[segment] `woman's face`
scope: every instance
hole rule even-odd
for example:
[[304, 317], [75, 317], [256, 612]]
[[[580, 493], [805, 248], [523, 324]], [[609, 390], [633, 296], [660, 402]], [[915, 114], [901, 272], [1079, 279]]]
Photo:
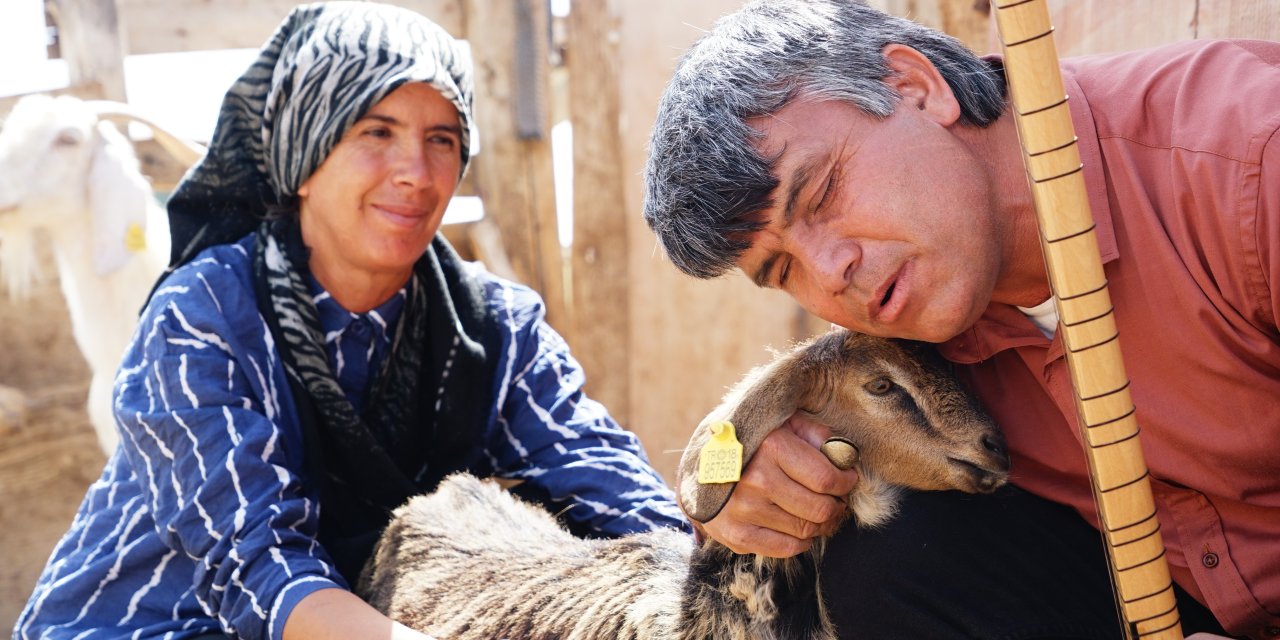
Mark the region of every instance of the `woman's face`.
[[409, 280], [414, 263], [423, 255], [439, 226], [458, 181], [461, 164], [460, 149], [461, 131], [457, 110], [447, 99], [425, 83], [411, 83], [401, 86], [367, 111], [345, 134], [317, 170], [299, 187], [301, 236], [311, 251], [309, 264], [315, 277], [341, 301], [342, 288], [352, 289], [347, 295], [374, 293], [367, 288], [388, 289], [388, 296]]

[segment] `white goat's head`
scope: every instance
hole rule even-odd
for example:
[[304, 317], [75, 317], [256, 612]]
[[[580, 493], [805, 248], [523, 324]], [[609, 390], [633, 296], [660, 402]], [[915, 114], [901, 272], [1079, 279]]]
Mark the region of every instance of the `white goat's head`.
[[699, 425], [681, 459], [681, 501], [691, 517], [704, 522], [716, 516], [730, 496], [734, 484], [698, 484], [698, 456], [711, 437], [710, 425], [724, 419], [732, 423], [742, 444], [744, 465], [767, 435], [797, 411], [810, 415], [857, 448], [857, 465], [863, 475], [850, 506], [858, 512], [859, 491], [867, 489], [868, 481], [923, 490], [955, 489], [972, 493], [989, 493], [1005, 483], [1010, 464], [1002, 432], [949, 372], [931, 345], [873, 337], [836, 329], [800, 345], [747, 375]]
[[111, 124], [100, 120], [96, 111], [83, 101], [67, 96], [30, 95], [18, 101], [0, 129], [0, 268], [5, 268], [11, 294], [27, 289], [20, 279], [34, 270], [22, 262], [31, 260], [31, 237], [38, 231], [58, 233], [70, 230], [90, 237], [95, 270], [104, 275], [122, 266], [130, 257], [127, 238], [145, 226], [147, 206], [155, 206], [147, 179], [140, 173], [131, 142]]

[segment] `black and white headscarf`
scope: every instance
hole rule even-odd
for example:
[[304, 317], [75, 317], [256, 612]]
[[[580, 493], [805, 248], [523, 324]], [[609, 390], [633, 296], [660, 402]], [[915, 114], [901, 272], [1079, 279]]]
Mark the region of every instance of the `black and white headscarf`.
[[257, 228], [254, 262], [255, 295], [281, 352], [304, 429], [308, 473], [322, 492], [319, 538], [344, 576], [353, 582], [393, 509], [415, 494], [432, 488], [445, 474], [474, 466], [480, 455], [480, 430], [491, 408], [497, 332], [478, 285], [444, 239], [438, 236], [416, 265], [389, 353], [374, 382], [362, 416], [346, 398], [334, 376], [308, 283], [308, 251], [303, 244], [296, 213], [272, 219], [266, 213], [294, 207], [298, 189], [321, 164], [346, 132], [367, 110], [406, 82], [424, 82], [453, 103], [460, 119], [462, 172], [476, 149], [469, 50], [428, 19], [399, 7], [365, 2], [330, 2], [297, 7], [282, 23], [253, 64], [226, 94], [207, 156], [187, 173], [168, 204], [173, 245], [172, 268], [177, 268], [211, 245], [233, 242]]
[[428, 19], [400, 7], [364, 2], [327, 2], [296, 7], [260, 51], [259, 57], [227, 92], [207, 155], [188, 172], [168, 203], [173, 244], [171, 266], [180, 266], [208, 246], [236, 241], [258, 226], [265, 210], [290, 203], [302, 183], [315, 171], [349, 127], [375, 104], [406, 82], [424, 82], [442, 94], [458, 111], [461, 129], [461, 166], [464, 173], [479, 144], [472, 114], [473, 88], [470, 49]]

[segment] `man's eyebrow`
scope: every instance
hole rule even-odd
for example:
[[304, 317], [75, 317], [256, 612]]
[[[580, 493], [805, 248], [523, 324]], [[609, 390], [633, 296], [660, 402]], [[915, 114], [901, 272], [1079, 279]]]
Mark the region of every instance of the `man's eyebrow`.
[[751, 277], [751, 279], [756, 286], [762, 288], [767, 288], [767, 284], [766, 279], [778, 257], [778, 253], [773, 253], [766, 259]]
[[[806, 187], [819, 165], [823, 164], [826, 157], [822, 154], [813, 154], [803, 160], [793, 172], [788, 188], [782, 211], [783, 221], [782, 230], [789, 228], [794, 219], [794, 207], [801, 191]], [[766, 259], [751, 277], [754, 284], [759, 287], [763, 288], [767, 287], [767, 277], [779, 256], [775, 252]]]
[[801, 191], [807, 186], [817, 167], [824, 162], [825, 158], [824, 154], [813, 154], [802, 161], [792, 174], [792, 179], [788, 191], [783, 210], [783, 229], [789, 228], [794, 218], [794, 207]]

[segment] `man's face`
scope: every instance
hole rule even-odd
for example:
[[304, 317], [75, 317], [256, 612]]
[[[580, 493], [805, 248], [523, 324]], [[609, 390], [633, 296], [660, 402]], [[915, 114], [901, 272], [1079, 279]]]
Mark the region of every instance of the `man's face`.
[[991, 184], [985, 164], [943, 123], [904, 99], [889, 118], [878, 121], [844, 102], [797, 100], [772, 115], [748, 122], [765, 135], [757, 147], [765, 158], [776, 157], [775, 172], [779, 181], [771, 207], [764, 212], [766, 223], [736, 265], [759, 285], [783, 289], [810, 312], [833, 323], [867, 334], [941, 342], [974, 324], [988, 304], [1002, 265], [1003, 230], [994, 210]]

